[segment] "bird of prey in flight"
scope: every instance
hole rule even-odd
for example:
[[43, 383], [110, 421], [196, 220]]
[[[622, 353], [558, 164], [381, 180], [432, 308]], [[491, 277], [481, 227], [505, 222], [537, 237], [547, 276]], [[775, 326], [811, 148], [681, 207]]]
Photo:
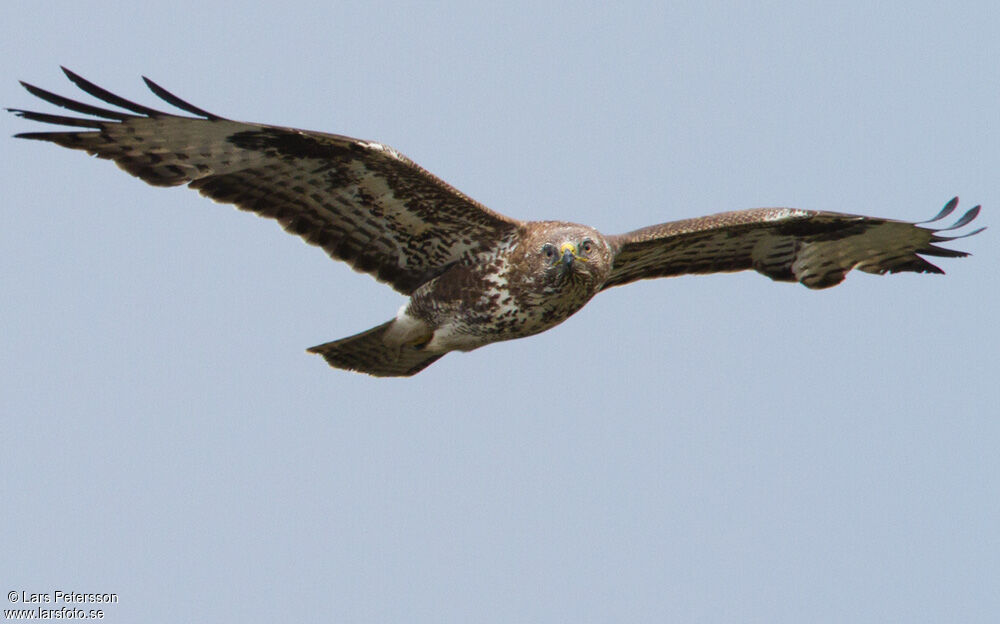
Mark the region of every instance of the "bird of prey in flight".
[[66, 76], [84, 92], [120, 110], [80, 102], [21, 82], [33, 96], [83, 116], [68, 116], [8, 108], [27, 120], [75, 128], [71, 130], [21, 133], [17, 137], [51, 142], [110, 160], [129, 173], [155, 186], [187, 185], [212, 199], [276, 220], [285, 230], [410, 297], [394, 318], [360, 334], [309, 348], [335, 367], [381, 376], [412, 376], [452, 350], [467, 351], [495, 342], [529, 336], [549, 329], [569, 318], [601, 290], [647, 278], [752, 270], [779, 281], [798, 282], [814, 290], [838, 285], [852, 268], [876, 274], [902, 272], [943, 273], [924, 256], [949, 258], [968, 254], [934, 244], [978, 233], [982, 228], [951, 238], [940, 233], [969, 225], [980, 211], [976, 205], [947, 228], [921, 227], [952, 214], [958, 201], [952, 198], [934, 218], [921, 224], [857, 215], [786, 208], [762, 208], [728, 212], [660, 224], [617, 235], [606, 235], [586, 225], [557, 221], [520, 221], [490, 210], [438, 178], [387, 145], [338, 135], [230, 120], [193, 106], [144, 77], [153, 94], [189, 115], [164, 112], [122, 98], [64, 69]]

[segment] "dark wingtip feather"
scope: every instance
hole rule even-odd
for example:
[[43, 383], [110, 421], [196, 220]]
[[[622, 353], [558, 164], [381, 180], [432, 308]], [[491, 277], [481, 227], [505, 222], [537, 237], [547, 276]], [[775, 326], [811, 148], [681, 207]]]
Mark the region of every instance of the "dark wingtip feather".
[[141, 105], [116, 95], [88, 81], [65, 67], [60, 67], [69, 80], [82, 90], [96, 98], [136, 113], [152, 117], [168, 116], [170, 114]]
[[918, 256], [912, 264], [904, 270], [928, 274], [937, 274], [944, 275], [945, 271], [936, 265], [923, 258]]
[[928, 244], [926, 247], [920, 249], [915, 253], [937, 257], [952, 257], [950, 258], [966, 257], [970, 255], [968, 252], [959, 251]]
[[976, 218], [980, 211], [982, 205], [977, 205], [969, 210], [959, 219], [955, 223], [949, 227], [940, 229], [939, 231], [955, 230], [966, 225]]
[[80, 136], [85, 133], [73, 132], [26, 132], [13, 135], [14, 138], [52, 142], [62, 145], [69, 145], [79, 142]]
[[9, 109], [8, 107], [7, 111], [11, 112], [20, 117], [28, 120], [59, 125], [100, 129], [105, 122], [89, 119], [63, 116], [40, 113], [18, 109]]
[[952, 213], [957, 206], [959, 200], [958, 196], [955, 196], [945, 204], [941, 211], [934, 217], [926, 221], [920, 222], [917, 224], [931, 223], [942, 219]]
[[[944, 236], [939, 233], [941, 232], [959, 229], [971, 223], [980, 213], [981, 205], [977, 205], [967, 211], [951, 226], [939, 229], [932, 229], [928, 244], [921, 248], [916, 250], [916, 254], [935, 257], [956, 258], [969, 256], [969, 253], [937, 246], [932, 243], [948, 242], [972, 236], [984, 231], [987, 227], [981, 227], [961, 235], [949, 236]], [[944, 208], [931, 222], [939, 220], [953, 212], [957, 204], [957, 196], [947, 203]], [[937, 270], [926, 269], [922, 272], [943, 273], [936, 266], [927, 264]]]
[[221, 120], [223, 118], [191, 104], [174, 95], [145, 76], [142, 79], [153, 93], [170, 104], [182, 110], [212, 120]]
[[941, 236], [936, 234], [931, 237], [931, 242], [936, 242], [951, 241], [969, 237], [977, 234], [987, 229], [988, 228], [984, 226], [976, 229], [972, 231], [961, 235], [953, 236]]
[[46, 138], [47, 135], [52, 133], [32, 132], [26, 132], [24, 133], [18, 133], [13, 135], [13, 138], [25, 139], [34, 140], [51, 140]]
[[24, 81], [18, 81], [28, 92], [42, 100], [63, 108], [76, 112], [118, 121], [123, 121], [133, 116], [132, 115], [110, 110], [75, 101], [30, 84]]
[[[931, 235], [928, 242], [932, 243], [952, 241], [973, 236], [987, 229], [985, 226], [960, 235], [950, 236], [942, 236], [940, 232], [956, 230], [969, 224], [977, 218], [981, 210], [981, 205], [976, 205], [967, 211], [951, 226], [938, 229], [930, 229]], [[957, 196], [947, 203], [944, 209], [933, 220], [920, 223], [928, 223], [939, 220], [954, 211], [958, 200]], [[919, 250], [918, 253], [926, 253], [932, 255], [946, 255], [942, 252], [950, 252], [952, 251], [928, 245], [927, 249], [938, 250], [934, 253], [925, 249]], [[956, 258], [959, 252], [954, 252]], [[967, 255], [962, 252], [962, 256]]]

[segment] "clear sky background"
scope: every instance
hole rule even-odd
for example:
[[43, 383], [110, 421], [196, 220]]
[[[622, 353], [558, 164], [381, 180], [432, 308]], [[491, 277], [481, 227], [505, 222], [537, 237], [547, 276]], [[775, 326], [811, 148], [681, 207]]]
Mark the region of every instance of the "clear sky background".
[[[17, 79], [87, 100], [57, 70], [61, 63], [124, 97], [159, 106], [138, 78], [143, 73], [198, 106], [229, 117], [341, 133], [388, 143], [481, 202], [516, 218], [573, 220], [611, 233], [717, 211], [778, 205], [924, 220], [957, 193], [964, 208], [982, 202], [985, 233], [953, 244], [974, 257], [942, 261], [948, 276], [850, 274], [845, 284], [821, 293], [746, 273], [652, 281], [604, 292], [564, 325], [537, 337], [447, 356], [414, 379], [380, 380], [329, 368], [304, 348], [366, 329], [392, 317], [404, 298], [262, 220], [181, 189], [155, 189], [79, 152], [2, 137], [0, 258], [1, 590], [117, 592], [105, 622], [479, 622], [742, 621], [775, 622], [992, 622], [1000, 611], [1000, 187], [1000, 10], [995, 2], [568, 4], [504, 3], [500, 6], [328, 3], [259, 9], [221, 3], [51, 3], [5, 2], [0, 21], [0, 105], [54, 111], [19, 88]], [[0, 135], [39, 129], [36, 125], [4, 114]]]

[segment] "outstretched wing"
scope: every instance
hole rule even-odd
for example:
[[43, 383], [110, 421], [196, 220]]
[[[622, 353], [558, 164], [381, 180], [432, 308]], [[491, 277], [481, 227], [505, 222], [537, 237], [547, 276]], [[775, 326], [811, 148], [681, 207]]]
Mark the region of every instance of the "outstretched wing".
[[[906, 222], [839, 213], [773, 208], [729, 212], [698, 218], [660, 224], [609, 238], [617, 251], [611, 275], [604, 288], [649, 278], [737, 271], [752, 269], [778, 281], [800, 282], [810, 288], [819, 289], [838, 285], [852, 268], [878, 274], [904, 272], [944, 273], [921, 256], [961, 257], [969, 254], [932, 244], [977, 234], [985, 227], [953, 238], [938, 233], [963, 227], [977, 217], [980, 207], [975, 205], [950, 227], [937, 230]], [[947, 203], [938, 215], [926, 223], [937, 221], [953, 213], [958, 201], [957, 197]]]
[[114, 161], [124, 170], [155, 186], [187, 185], [212, 199], [277, 220], [287, 231], [323, 248], [331, 257], [345, 261], [356, 270], [369, 273], [406, 295], [453, 263], [487, 250], [520, 223], [485, 208], [388, 146], [337, 135], [228, 120], [191, 105], [144, 78], [147, 85], [160, 98], [197, 118], [164, 113], [123, 99], [62, 68], [71, 81], [88, 94], [129, 112], [119, 112], [81, 103], [21, 82], [30, 93], [53, 104], [91, 117], [87, 118], [61, 116], [16, 109], [7, 109], [29, 120], [82, 128], [87, 130], [17, 134], [21, 138], [49, 141]]

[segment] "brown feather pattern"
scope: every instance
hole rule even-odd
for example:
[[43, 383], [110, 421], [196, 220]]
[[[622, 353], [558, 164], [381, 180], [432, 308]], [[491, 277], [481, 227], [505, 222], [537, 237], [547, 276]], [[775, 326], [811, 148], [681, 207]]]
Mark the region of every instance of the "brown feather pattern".
[[[975, 206], [964, 214], [952, 227], [935, 230], [907, 222], [847, 214], [783, 208], [769, 208], [727, 212], [652, 226], [608, 238], [617, 251], [611, 275], [604, 288], [644, 279], [692, 274], [741, 271], [751, 269], [779, 281], [798, 281], [810, 288], [826, 288], [840, 283], [851, 269], [880, 274], [904, 271], [939, 273], [943, 271], [920, 256], [960, 257], [968, 254], [937, 246], [932, 243], [953, 240], [936, 233], [966, 225], [977, 216], [980, 206]], [[932, 221], [943, 218], [955, 210], [958, 201], [954, 197]], [[963, 236], [971, 236], [985, 228], [980, 228]]]
[[579, 310], [600, 290], [643, 279], [752, 269], [777, 281], [799, 282], [812, 289], [836, 286], [852, 268], [878, 274], [903, 271], [943, 273], [923, 257], [960, 257], [968, 254], [935, 245], [964, 236], [945, 237], [941, 232], [962, 228], [977, 218], [977, 205], [946, 229], [924, 226], [948, 217], [957, 207], [956, 197], [925, 225], [849, 214], [781, 208], [743, 210], [660, 224], [609, 237], [585, 225], [551, 221], [520, 222], [487, 209], [386, 145], [338, 135], [229, 120], [188, 103], [145, 78], [152, 93], [194, 118], [156, 110], [115, 95], [63, 68], [68, 78], [85, 93], [127, 112], [86, 104], [22, 82], [32, 95], [83, 117], [8, 109], [25, 119], [83, 130], [23, 133], [18, 137], [47, 141], [114, 161], [124, 170], [157, 187], [187, 185], [208, 197], [277, 221], [284, 229], [358, 270], [373, 275], [411, 298], [394, 319], [359, 334], [311, 348], [333, 366], [380, 376], [412, 376], [452, 350], [467, 351], [498, 341], [524, 337], [552, 328]]
[[72, 118], [20, 110], [13, 111], [28, 119], [49, 123], [90, 127], [95, 131], [26, 133], [18, 137], [48, 141], [114, 161], [124, 170], [155, 186], [187, 185], [212, 199], [277, 220], [285, 230], [323, 248], [329, 255], [390, 284], [405, 295], [455, 262], [472, 261], [519, 224], [516, 220], [492, 212], [385, 145], [337, 135], [227, 120], [198, 109], [147, 80], [155, 94], [187, 111], [202, 114], [201, 118], [182, 117], [142, 106], [112, 94], [64, 69], [73, 82], [92, 95], [133, 112], [125, 113], [98, 108], [25, 84], [30, 93], [61, 107], [105, 119]]

